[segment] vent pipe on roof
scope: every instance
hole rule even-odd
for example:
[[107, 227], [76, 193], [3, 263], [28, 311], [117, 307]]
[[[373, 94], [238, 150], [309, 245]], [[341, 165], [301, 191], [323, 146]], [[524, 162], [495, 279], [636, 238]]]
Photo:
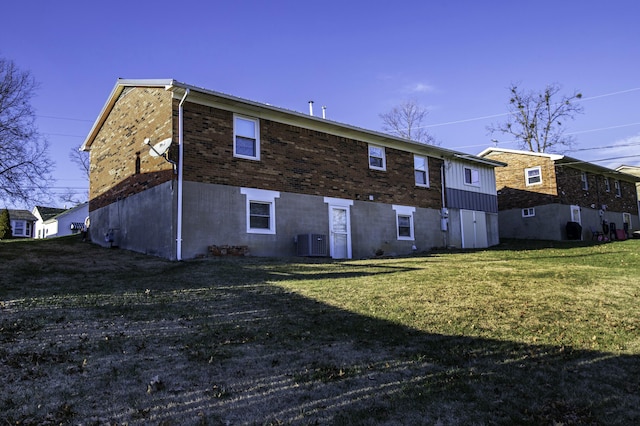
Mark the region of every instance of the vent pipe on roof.
[[326, 106], [322, 106], [322, 118], [325, 119], [326, 119], [326, 108], [327, 108]]
[[309, 103], [309, 113], [312, 117], [313, 115], [313, 105], [314, 101], [310, 100]]

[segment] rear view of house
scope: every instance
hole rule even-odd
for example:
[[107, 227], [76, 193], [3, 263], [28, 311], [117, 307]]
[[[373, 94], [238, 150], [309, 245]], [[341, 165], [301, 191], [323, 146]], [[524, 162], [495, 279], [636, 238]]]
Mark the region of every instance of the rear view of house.
[[[457, 204], [450, 206], [457, 215], [452, 219], [447, 200], [446, 180], [454, 181], [452, 165], [464, 165], [493, 180], [493, 168], [504, 164], [433, 146], [426, 145], [304, 114], [234, 97], [170, 80], [118, 80], [82, 148], [90, 153], [90, 195], [91, 241], [179, 260], [206, 254], [213, 247], [218, 252], [238, 252], [261, 256], [330, 256], [336, 258], [368, 257], [383, 254], [406, 254], [445, 245], [485, 247], [497, 243], [497, 223], [491, 218], [467, 240], [468, 224], [462, 229], [458, 210], [495, 213], [498, 204], [494, 188], [481, 196], [464, 196], [468, 192], [479, 193], [485, 190], [478, 185], [461, 188]], [[464, 175], [464, 166], [456, 167]]]
[[617, 236], [614, 230], [627, 230], [627, 236], [634, 229], [640, 228], [638, 213], [638, 198], [635, 184], [640, 181], [639, 177], [562, 155], [495, 148], [488, 148], [478, 155], [484, 158], [505, 162], [507, 166], [496, 171], [500, 225], [500, 236], [506, 238], [543, 239], [555, 240], [572, 239], [587, 239], [604, 233], [607, 238]]

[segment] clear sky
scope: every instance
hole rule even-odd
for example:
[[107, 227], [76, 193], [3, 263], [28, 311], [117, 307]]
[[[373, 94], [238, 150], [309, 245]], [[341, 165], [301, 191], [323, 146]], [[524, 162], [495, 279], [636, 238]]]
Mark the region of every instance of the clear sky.
[[508, 1], [447, 0], [397, 1], [219, 1], [35, 1], [25, 0], [5, 2], [0, 9], [3, 16], [0, 28], [0, 55], [31, 72], [41, 85], [34, 102], [40, 131], [49, 139], [51, 155], [56, 163], [56, 193], [70, 187], [86, 191], [87, 183], [78, 167], [69, 161], [69, 151], [84, 140], [119, 77], [131, 79], [165, 78], [301, 112], [308, 112], [308, 100], [314, 100], [316, 115], [325, 104], [328, 119], [380, 132], [380, 115], [410, 97], [430, 110], [425, 123], [442, 146], [476, 155], [498, 138], [500, 147], [517, 148], [508, 136], [487, 134], [487, 125], [504, 121], [511, 82], [536, 92], [552, 82], [562, 86], [562, 93], [583, 92], [584, 114], [566, 125], [578, 142], [570, 156], [589, 161], [615, 158], [597, 163], [611, 168], [623, 164], [640, 165], [640, 3], [636, 0], [583, 1], [541, 0], [528, 2]]

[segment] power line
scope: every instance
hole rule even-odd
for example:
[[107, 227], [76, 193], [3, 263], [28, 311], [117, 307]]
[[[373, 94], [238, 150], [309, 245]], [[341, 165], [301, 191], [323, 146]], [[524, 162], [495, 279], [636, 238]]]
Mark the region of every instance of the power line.
[[75, 118], [65, 117], [50, 116], [46, 115], [35, 115], [36, 117], [41, 118], [53, 119], [62, 120], [74, 121], [87, 122], [93, 123], [95, 120], [91, 120]]

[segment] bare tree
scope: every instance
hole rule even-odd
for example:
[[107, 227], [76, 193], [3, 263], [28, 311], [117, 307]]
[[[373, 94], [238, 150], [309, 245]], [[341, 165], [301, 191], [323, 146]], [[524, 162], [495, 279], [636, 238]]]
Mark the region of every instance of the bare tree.
[[76, 147], [72, 147], [69, 153], [69, 157], [70, 161], [76, 165], [87, 179], [88, 180], [90, 176], [90, 162], [89, 153], [84, 151], [80, 151], [80, 146]]
[[511, 96], [509, 102], [509, 117], [505, 123], [492, 125], [487, 128], [491, 133], [499, 132], [510, 135], [516, 139], [521, 148], [534, 152], [560, 151], [564, 148], [570, 148], [573, 142], [573, 137], [565, 135], [565, 120], [574, 119], [575, 115], [583, 112], [582, 106], [577, 103], [582, 98], [582, 94], [576, 91], [570, 95], [559, 95], [561, 87], [557, 84], [547, 85], [543, 92], [525, 91], [513, 84], [509, 88]]
[[35, 115], [31, 105], [31, 100], [38, 85], [29, 72], [18, 69], [12, 61], [0, 57], [0, 200], [10, 204], [21, 203], [26, 204], [36, 201], [48, 200], [47, 190], [52, 182], [51, 172], [53, 164], [48, 155], [48, 145], [38, 132], [35, 125]]
[[[88, 152], [80, 151], [80, 147], [72, 147], [69, 152], [69, 160], [77, 166], [87, 180], [88, 182], [90, 175], [90, 158]], [[66, 188], [65, 192], [59, 196], [60, 201], [70, 205], [77, 205], [85, 202], [88, 198], [88, 192], [85, 191], [82, 195], [72, 188]]]
[[387, 113], [379, 114], [383, 122], [382, 127], [384, 131], [402, 138], [427, 144], [438, 145], [435, 139], [425, 128], [423, 122], [429, 111], [418, 104], [416, 100], [411, 99], [404, 101], [399, 105], [394, 107]]

